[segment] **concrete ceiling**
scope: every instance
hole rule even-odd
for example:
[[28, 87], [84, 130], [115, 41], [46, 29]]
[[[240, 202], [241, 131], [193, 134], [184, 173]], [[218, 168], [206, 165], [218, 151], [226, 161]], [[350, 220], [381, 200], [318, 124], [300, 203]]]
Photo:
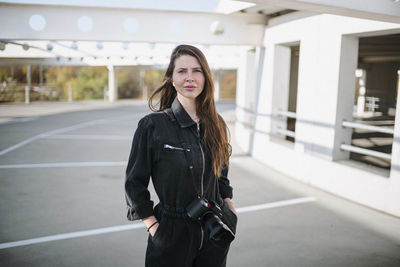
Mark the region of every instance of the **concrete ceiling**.
[[[236, 66], [241, 49], [262, 45], [264, 30], [269, 18], [273, 18], [300, 10], [372, 19], [383, 21], [400, 23], [400, 0], [350, 0], [346, 1], [328, 0], [249, 0], [245, 1], [223, 0], [192, 1], [188, 0], [116, 0], [112, 1], [100, 0], [34, 0], [30, 1], [18, 0], [0, 1], [0, 25], [3, 25], [0, 34], [0, 65], [35, 63], [61, 65], [119, 65], [166, 64], [171, 51], [176, 44], [187, 43], [198, 45], [215, 60], [215, 66]], [[365, 39], [360, 46], [360, 55], [371, 58], [369, 47], [378, 39]], [[397, 43], [384, 45], [395, 51]], [[388, 42], [395, 42], [396, 37], [392, 37]], [[386, 40], [382, 39], [382, 47]]]
[[359, 62], [400, 62], [400, 34], [392, 34], [388, 35], [369, 37], [363, 37], [359, 39]]

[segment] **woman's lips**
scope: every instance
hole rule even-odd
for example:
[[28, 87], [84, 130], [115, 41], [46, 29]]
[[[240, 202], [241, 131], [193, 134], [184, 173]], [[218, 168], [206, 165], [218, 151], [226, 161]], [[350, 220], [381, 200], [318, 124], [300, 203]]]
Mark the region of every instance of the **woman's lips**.
[[193, 86], [185, 86], [184, 88], [188, 90], [193, 90], [197, 87]]

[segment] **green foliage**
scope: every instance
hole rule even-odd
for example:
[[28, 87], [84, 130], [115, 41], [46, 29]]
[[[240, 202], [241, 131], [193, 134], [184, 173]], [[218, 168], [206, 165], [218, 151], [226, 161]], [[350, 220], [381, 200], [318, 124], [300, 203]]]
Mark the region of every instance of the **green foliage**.
[[224, 71], [226, 72], [221, 75], [220, 84], [220, 98], [223, 99], [229, 99], [234, 100], [236, 97], [236, 82], [237, 76], [236, 71]]
[[25, 88], [23, 85], [17, 84], [16, 80], [12, 79], [12, 77], [7, 77], [5, 78], [1, 77], [2, 84], [1, 82], [0, 87], [0, 102], [21, 102], [25, 101]]
[[[108, 72], [107, 68], [103, 66], [95, 67], [55, 66], [43, 67], [43, 79], [44, 85], [39, 86], [40, 78], [40, 70], [39, 66], [31, 66], [31, 76], [32, 86], [30, 92], [30, 101], [47, 101], [68, 100], [69, 88], [72, 88], [72, 100], [79, 100], [100, 99], [104, 98], [104, 89], [108, 84]], [[141, 71], [143, 67], [136, 66], [115, 72], [118, 83], [118, 94], [120, 99], [143, 98], [143, 89], [147, 90], [147, 98], [161, 85], [164, 76], [165, 70], [147, 68], [141, 78]], [[25, 92], [27, 66], [11, 66], [9, 67], [0, 67], [0, 102], [25, 101]], [[235, 99], [236, 93], [236, 71], [221, 71], [220, 83], [222, 99]]]
[[57, 87], [63, 89], [63, 96], [68, 96], [68, 91], [70, 86], [72, 89], [72, 96], [73, 100], [79, 100], [100, 99], [104, 97], [104, 88], [108, 82], [108, 70], [104, 67], [52, 67], [47, 70], [46, 75], [46, 82], [52, 84]]
[[165, 72], [165, 70], [151, 69], [147, 70], [146, 70], [144, 78], [144, 83], [147, 89], [148, 95], [149, 97], [159, 86], [160, 88]]
[[104, 67], [86, 67], [80, 69], [77, 75], [77, 78], [72, 81], [73, 95], [73, 99], [99, 99], [104, 98], [104, 88], [108, 82], [108, 70]]
[[117, 73], [118, 89], [118, 99], [122, 99], [141, 98], [143, 93], [142, 89], [140, 86], [140, 69], [136, 67], [133, 67], [129, 69], [131, 70], [118, 71]]

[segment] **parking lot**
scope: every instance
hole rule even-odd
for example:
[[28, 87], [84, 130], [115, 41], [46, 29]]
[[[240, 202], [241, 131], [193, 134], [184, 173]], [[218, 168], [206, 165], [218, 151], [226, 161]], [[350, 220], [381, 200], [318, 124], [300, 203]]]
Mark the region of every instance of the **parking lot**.
[[[0, 266], [143, 266], [147, 234], [141, 222], [127, 222], [124, 193], [124, 174], [133, 134], [139, 119], [149, 112], [144, 102], [123, 102], [114, 105], [90, 103], [73, 104], [63, 103], [56, 105], [43, 104], [0, 106], [0, 115], [3, 119], [0, 125]], [[359, 205], [313, 188], [293, 180], [256, 161], [241, 151], [234, 143], [236, 137], [234, 133], [235, 103], [219, 103], [218, 108], [225, 118], [231, 130], [233, 150], [229, 174], [234, 190], [234, 201], [239, 213], [239, 220], [236, 239], [232, 244], [228, 260], [228, 266], [236, 267], [297, 266], [400, 266], [400, 219]]]

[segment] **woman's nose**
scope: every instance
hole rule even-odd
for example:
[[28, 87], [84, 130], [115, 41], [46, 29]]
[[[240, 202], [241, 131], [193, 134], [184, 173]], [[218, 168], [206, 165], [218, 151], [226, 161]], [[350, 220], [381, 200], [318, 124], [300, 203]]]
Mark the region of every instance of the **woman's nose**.
[[191, 72], [188, 72], [186, 79], [186, 81], [193, 81], [192, 74]]

